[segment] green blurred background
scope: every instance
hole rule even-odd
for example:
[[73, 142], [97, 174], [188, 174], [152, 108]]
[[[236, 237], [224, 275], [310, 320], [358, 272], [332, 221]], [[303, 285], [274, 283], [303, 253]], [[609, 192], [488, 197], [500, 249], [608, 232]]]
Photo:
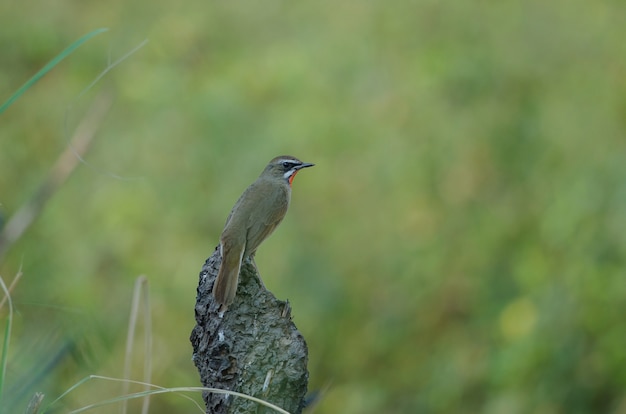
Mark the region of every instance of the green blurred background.
[[[48, 403], [89, 373], [121, 377], [133, 284], [140, 273], [149, 278], [153, 331], [153, 383], [166, 387], [200, 385], [189, 346], [198, 271], [217, 243], [226, 215], [242, 191], [274, 155], [290, 154], [318, 165], [296, 177], [291, 209], [281, 228], [260, 249], [256, 259], [267, 287], [279, 298], [291, 300], [295, 322], [310, 345], [310, 388], [327, 390], [315, 413], [626, 413], [626, 3], [618, 1], [564, 1], [444, 2], [429, 0], [388, 2], [360, 1], [285, 2], [281, 1], [3, 1], [0, 5], [0, 102], [6, 99], [49, 60], [81, 36], [101, 26], [111, 29], [86, 43], [0, 115], [0, 210], [5, 220], [30, 197], [64, 148], [83, 114], [101, 92], [112, 94], [115, 100], [85, 160], [0, 265], [0, 273], [7, 282], [22, 268], [24, 275], [13, 295], [16, 308], [4, 399], [6, 412], [21, 412], [32, 392], [43, 391]], [[60, 405], [60, 413], [122, 393], [120, 385], [93, 381], [71, 392]], [[151, 413], [194, 412], [194, 405], [177, 395], [154, 397]], [[84, 94], [80, 94], [104, 69], [147, 38], [149, 43], [109, 72]], [[132, 378], [142, 378], [142, 334], [137, 337]], [[111, 406], [96, 412], [116, 412]]]

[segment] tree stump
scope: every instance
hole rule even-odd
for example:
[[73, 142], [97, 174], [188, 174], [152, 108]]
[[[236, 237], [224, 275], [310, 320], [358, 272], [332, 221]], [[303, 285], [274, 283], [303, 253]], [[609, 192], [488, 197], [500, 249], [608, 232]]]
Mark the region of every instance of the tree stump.
[[[193, 360], [199, 372], [203, 386], [239, 392], [267, 401], [291, 413], [301, 413], [307, 388], [308, 378], [307, 364], [308, 350], [304, 339], [292, 321], [289, 303], [280, 301], [264, 288], [254, 265], [246, 260], [242, 265], [237, 293], [234, 301], [225, 312], [219, 313], [219, 307], [212, 295], [212, 289], [222, 259], [217, 247], [215, 251], [206, 261], [199, 276], [195, 312], [196, 324], [190, 338], [193, 348]], [[273, 413], [277, 411], [247, 399], [230, 395], [205, 392], [203, 396], [208, 413]]]

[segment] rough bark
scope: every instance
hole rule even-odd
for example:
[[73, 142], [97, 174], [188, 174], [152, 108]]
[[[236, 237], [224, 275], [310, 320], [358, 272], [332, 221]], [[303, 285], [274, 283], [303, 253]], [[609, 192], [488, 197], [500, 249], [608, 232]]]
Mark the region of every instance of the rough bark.
[[[211, 293], [221, 260], [218, 248], [205, 263], [200, 274], [195, 310], [196, 324], [190, 338], [194, 349], [193, 360], [199, 372], [203, 386], [235, 391], [256, 397], [272, 403], [292, 413], [300, 413], [303, 408], [308, 379], [307, 363], [308, 353], [306, 342], [293, 323], [288, 302], [279, 301], [261, 285], [255, 266], [247, 260], [242, 266], [237, 294], [234, 301], [223, 314], [218, 313], [219, 307]], [[203, 396], [208, 413], [273, 413], [276, 411], [245, 399], [229, 395], [205, 392]]]

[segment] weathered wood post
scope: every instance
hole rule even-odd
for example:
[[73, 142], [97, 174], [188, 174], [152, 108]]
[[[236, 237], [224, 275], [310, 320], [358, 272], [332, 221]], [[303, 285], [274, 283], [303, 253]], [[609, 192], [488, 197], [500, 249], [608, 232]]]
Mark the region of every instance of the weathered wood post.
[[[300, 413], [303, 409], [308, 380], [307, 362], [308, 354], [306, 342], [292, 321], [289, 303], [280, 301], [262, 286], [254, 264], [247, 262], [243, 263], [236, 298], [226, 312], [218, 313], [219, 305], [215, 302], [211, 292], [221, 261], [218, 248], [205, 263], [200, 274], [195, 309], [196, 324], [190, 337], [193, 347], [193, 360], [199, 372], [203, 386], [239, 392], [265, 400], [291, 413]], [[208, 413], [272, 413], [276, 411], [250, 400], [230, 395], [205, 392], [203, 396]]]

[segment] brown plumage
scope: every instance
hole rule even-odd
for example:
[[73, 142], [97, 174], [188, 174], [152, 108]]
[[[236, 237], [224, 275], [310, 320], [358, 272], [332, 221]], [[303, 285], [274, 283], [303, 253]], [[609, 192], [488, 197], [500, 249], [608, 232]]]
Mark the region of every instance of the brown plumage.
[[315, 164], [305, 163], [292, 156], [280, 156], [271, 160], [256, 181], [247, 188], [238, 200], [229, 215], [220, 238], [220, 250], [222, 261], [213, 289], [213, 294], [223, 311], [232, 303], [236, 294], [240, 269], [242, 261], [249, 257], [253, 257], [260, 244], [273, 232], [284, 217], [289, 206], [291, 194], [291, 182], [300, 169], [313, 166]]

